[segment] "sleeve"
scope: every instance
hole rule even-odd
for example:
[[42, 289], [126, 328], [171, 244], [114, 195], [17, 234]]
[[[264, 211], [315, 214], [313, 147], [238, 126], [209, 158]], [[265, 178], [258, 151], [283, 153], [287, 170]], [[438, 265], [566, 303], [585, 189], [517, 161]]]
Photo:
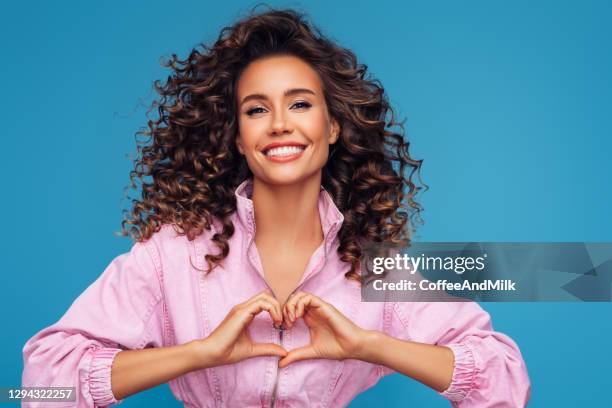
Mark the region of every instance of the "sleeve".
[[[439, 394], [451, 401], [452, 406], [456, 408], [497, 407], [526, 407], [531, 395], [531, 387], [526, 366], [516, 343], [507, 335], [494, 331], [491, 322], [490, 315], [474, 302], [393, 302], [389, 304], [393, 311], [388, 314], [389, 335], [400, 339], [449, 347], [454, 352], [454, 369], [451, 383], [448, 389]], [[393, 370], [383, 366], [383, 375], [390, 374]]]
[[[145, 243], [138, 242], [127, 252], [116, 257], [93, 284], [88, 287], [74, 302], [58, 322], [40, 331], [27, 341], [23, 349], [24, 367], [22, 377], [22, 387], [76, 387], [76, 401], [69, 405], [82, 408], [107, 406], [120, 403], [111, 392], [111, 367], [115, 355], [122, 350], [162, 346], [164, 324], [160, 263], [154, 243], [150, 240]], [[31, 402], [22, 406], [39, 407], [45, 404]]]

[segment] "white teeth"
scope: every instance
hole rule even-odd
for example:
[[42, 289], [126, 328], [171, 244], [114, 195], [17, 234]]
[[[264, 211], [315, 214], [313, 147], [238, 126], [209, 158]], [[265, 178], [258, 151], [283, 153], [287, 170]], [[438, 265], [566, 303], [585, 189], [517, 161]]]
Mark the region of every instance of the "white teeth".
[[292, 146], [285, 146], [283, 147], [273, 148], [267, 151], [266, 154], [268, 156], [273, 156], [278, 157], [287, 156], [299, 153], [303, 150], [304, 150], [304, 147]]

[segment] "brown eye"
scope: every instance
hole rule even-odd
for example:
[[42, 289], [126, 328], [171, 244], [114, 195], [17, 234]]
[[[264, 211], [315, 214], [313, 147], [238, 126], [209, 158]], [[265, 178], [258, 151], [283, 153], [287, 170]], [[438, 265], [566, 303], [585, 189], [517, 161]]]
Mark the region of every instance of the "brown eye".
[[265, 109], [260, 107], [256, 107], [251, 109], [250, 109], [245, 113], [249, 116], [251, 116], [258, 113], [264, 113], [262, 112], [266, 110]]
[[296, 102], [296, 103], [291, 106], [297, 108], [295, 109], [308, 108], [312, 106], [310, 103], [303, 101], [299, 101], [301, 102]]

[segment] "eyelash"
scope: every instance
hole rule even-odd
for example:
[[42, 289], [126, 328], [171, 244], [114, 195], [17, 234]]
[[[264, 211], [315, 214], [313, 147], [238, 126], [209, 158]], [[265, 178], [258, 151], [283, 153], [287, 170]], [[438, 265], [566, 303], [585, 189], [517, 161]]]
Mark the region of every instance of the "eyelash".
[[[252, 116], [254, 114], [259, 113], [261, 112], [255, 112], [258, 110], [263, 109], [265, 108], [260, 107], [256, 107], [246, 111], [246, 113], [248, 116]], [[312, 106], [309, 102], [304, 101], [300, 101], [293, 104], [292, 107], [296, 105], [304, 105], [304, 108], [308, 108]]]

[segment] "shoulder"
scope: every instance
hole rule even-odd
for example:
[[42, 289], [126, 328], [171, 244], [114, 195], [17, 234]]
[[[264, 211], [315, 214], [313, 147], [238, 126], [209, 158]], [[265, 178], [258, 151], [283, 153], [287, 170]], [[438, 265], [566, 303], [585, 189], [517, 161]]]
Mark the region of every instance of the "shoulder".
[[155, 249], [159, 255], [170, 252], [183, 249], [190, 245], [187, 235], [181, 233], [179, 227], [174, 224], [164, 224], [145, 241], [142, 241], [144, 245]]
[[180, 228], [175, 224], [164, 224], [155, 232], [151, 236], [146, 242], [153, 241], [156, 245], [175, 244], [183, 239], [187, 239], [186, 235], [180, 233]]
[[189, 264], [196, 254], [203, 251], [208, 252], [215, 248], [212, 238], [215, 233], [215, 229], [208, 230], [204, 229], [201, 234], [190, 240], [187, 235], [181, 232], [179, 227], [175, 224], [164, 224], [144, 243], [152, 253], [152, 257], [157, 257], [162, 268], [166, 270], [170, 267], [175, 267], [184, 263]]

